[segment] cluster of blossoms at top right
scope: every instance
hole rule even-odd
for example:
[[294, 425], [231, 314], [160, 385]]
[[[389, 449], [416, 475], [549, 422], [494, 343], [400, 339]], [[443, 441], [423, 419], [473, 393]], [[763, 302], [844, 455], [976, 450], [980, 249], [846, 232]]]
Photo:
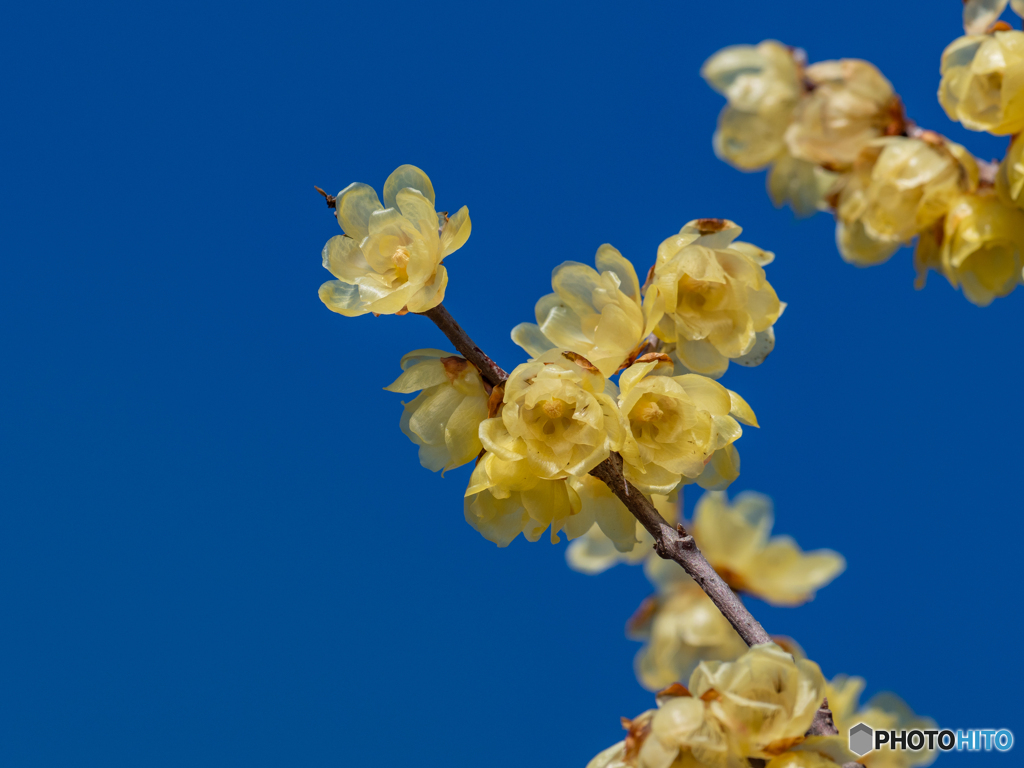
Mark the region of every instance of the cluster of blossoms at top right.
[[[711, 56], [701, 71], [708, 84], [728, 99], [713, 140], [717, 156], [744, 171], [768, 170], [767, 189], [775, 205], [789, 204], [799, 216], [830, 210], [836, 217], [836, 244], [843, 259], [860, 267], [881, 264], [916, 239], [917, 288], [923, 287], [928, 270], [939, 272], [971, 302], [982, 307], [1012, 292], [1024, 277], [1024, 143], [1018, 136], [1024, 129], [1024, 33], [999, 19], [1010, 0], [967, 0], [964, 5], [965, 34], [943, 51], [938, 99], [949, 117], [970, 129], [1013, 138], [1002, 163], [979, 162], [963, 147], [934, 132], [916, 127], [904, 114], [902, 103], [889, 81], [868, 61], [846, 59], [808, 64], [802, 51], [771, 40], [755, 45], [730, 46]], [[1012, 0], [1013, 11], [1024, 14], [1024, 0]]]

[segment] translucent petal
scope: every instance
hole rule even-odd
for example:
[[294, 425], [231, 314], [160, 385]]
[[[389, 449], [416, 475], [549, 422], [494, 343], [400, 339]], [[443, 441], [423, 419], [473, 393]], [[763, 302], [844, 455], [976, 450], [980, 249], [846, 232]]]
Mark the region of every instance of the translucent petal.
[[410, 297], [407, 304], [409, 312], [421, 313], [433, 308], [442, 303], [448, 282], [448, 274], [444, 265], [438, 265], [433, 279], [423, 286]]
[[748, 367], [754, 367], [761, 364], [773, 350], [775, 345], [774, 325], [764, 331], [760, 331], [756, 333], [754, 346], [746, 354], [732, 360], [732, 362]]
[[344, 232], [359, 243], [369, 234], [368, 224], [371, 213], [383, 209], [375, 190], [368, 185], [358, 182], [349, 185], [337, 195], [336, 210], [338, 220]]
[[636, 271], [631, 262], [624, 257], [619, 251], [609, 244], [603, 244], [598, 249], [595, 260], [596, 267], [598, 272], [611, 271], [618, 277], [620, 282], [619, 289], [627, 296], [639, 303], [641, 299], [639, 282]]
[[352, 317], [365, 314], [370, 311], [366, 304], [361, 300], [358, 286], [348, 284], [337, 280], [325, 282], [319, 289], [319, 296], [322, 302], [332, 311], [345, 316]]
[[452, 413], [445, 427], [445, 443], [451, 458], [446, 468], [451, 469], [470, 462], [480, 453], [482, 447], [479, 437], [479, 426], [488, 416], [488, 405], [486, 397], [465, 397]]
[[555, 346], [542, 332], [537, 324], [529, 323], [521, 323], [513, 328], [511, 335], [512, 340], [532, 357], [537, 357]]
[[418, 362], [408, 368], [391, 384], [383, 389], [398, 393], [410, 393], [422, 390], [435, 385], [448, 383], [448, 378], [443, 365], [437, 360]]
[[471, 223], [467, 207], [463, 206], [452, 216], [448, 218], [440, 235], [440, 246], [442, 259], [459, 249], [467, 242], [471, 232]]
[[439, 238], [438, 225], [438, 217], [434, 209], [433, 203], [417, 190], [409, 188], [398, 191], [397, 206], [403, 215], [414, 224], [423, 236], [436, 247]]
[[432, 208], [435, 202], [435, 194], [431, 181], [421, 169], [409, 164], [401, 166], [391, 173], [385, 183], [383, 191], [385, 206], [389, 208], [398, 208], [397, 193], [403, 189], [411, 188], [420, 192], [429, 202]]
[[506, 547], [523, 531], [529, 520], [529, 516], [522, 504], [518, 493], [504, 499], [495, 498], [490, 491], [486, 490], [475, 495], [466, 497], [464, 504], [464, 512], [466, 521], [487, 539], [501, 547]]
[[732, 390], [728, 390], [731, 403], [730, 414], [739, 421], [744, 424], [755, 427], [759, 426], [755, 415], [752, 409], [746, 401], [738, 394]]
[[354, 284], [355, 280], [370, 273], [372, 269], [365, 259], [355, 240], [349, 236], [340, 235], [331, 238], [324, 247], [322, 253], [322, 261], [324, 268], [328, 269], [335, 277], [344, 282]]
[[732, 406], [729, 390], [707, 377], [694, 374], [689, 374], [675, 377], [676, 381], [699, 408], [717, 416], [728, 414]]
[[963, 24], [965, 32], [970, 35], [985, 33], [1004, 11], [1007, 5], [1007, 0], [965, 0], [963, 7]]
[[686, 368], [693, 372], [713, 378], [720, 378], [728, 368], [729, 360], [723, 355], [707, 340], [702, 339], [694, 341], [684, 340], [677, 343], [675, 353]]

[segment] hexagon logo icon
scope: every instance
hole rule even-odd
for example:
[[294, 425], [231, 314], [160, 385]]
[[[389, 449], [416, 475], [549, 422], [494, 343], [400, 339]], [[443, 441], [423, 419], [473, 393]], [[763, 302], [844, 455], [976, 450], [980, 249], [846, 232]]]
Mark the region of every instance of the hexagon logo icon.
[[873, 729], [869, 726], [863, 723], [859, 723], [850, 729], [849, 734], [849, 749], [860, 758], [873, 750]]

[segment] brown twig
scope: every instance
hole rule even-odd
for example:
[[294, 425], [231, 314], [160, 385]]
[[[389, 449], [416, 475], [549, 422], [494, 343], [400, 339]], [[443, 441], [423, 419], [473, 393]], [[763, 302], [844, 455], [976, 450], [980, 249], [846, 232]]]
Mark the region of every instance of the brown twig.
[[655, 550], [660, 557], [677, 562], [694, 580], [718, 608], [748, 646], [773, 642], [769, 635], [699, 551], [694, 540], [681, 526], [673, 527], [658, 512], [647, 498], [623, 477], [621, 456], [614, 453], [590, 473], [604, 482], [655, 539]]
[[325, 198], [328, 208], [335, 209], [336, 207], [336, 196], [328, 194], [325, 190], [317, 186], [314, 186], [317, 192], [321, 194]]
[[452, 343], [460, 354], [475, 365], [485, 379], [493, 386], [501, 385], [508, 377], [507, 373], [479, 348], [451, 315], [443, 305], [439, 305], [420, 314], [431, 319]]

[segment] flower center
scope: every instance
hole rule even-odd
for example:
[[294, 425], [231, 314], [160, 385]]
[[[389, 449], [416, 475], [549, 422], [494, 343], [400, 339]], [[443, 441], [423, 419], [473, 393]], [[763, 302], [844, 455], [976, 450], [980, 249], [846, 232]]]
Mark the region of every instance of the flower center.
[[396, 249], [391, 258], [396, 270], [398, 282], [406, 282], [408, 278], [407, 266], [410, 260], [410, 255], [406, 248], [401, 246]]
[[644, 422], [653, 422], [663, 417], [664, 413], [656, 402], [650, 401], [635, 410], [635, 418]]
[[552, 399], [544, 402], [542, 409], [546, 416], [551, 419], [555, 419], [560, 418], [564, 415], [567, 408], [567, 403], [559, 399]]

